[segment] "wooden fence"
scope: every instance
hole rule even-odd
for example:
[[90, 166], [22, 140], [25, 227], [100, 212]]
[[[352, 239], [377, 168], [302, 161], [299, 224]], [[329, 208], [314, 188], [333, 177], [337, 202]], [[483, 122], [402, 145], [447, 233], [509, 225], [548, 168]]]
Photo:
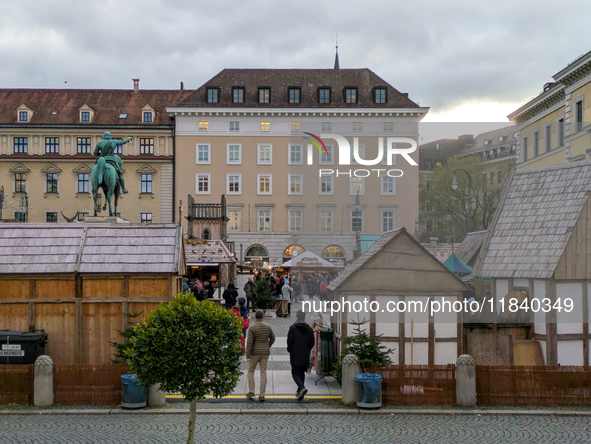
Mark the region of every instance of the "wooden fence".
[[34, 365], [0, 365], [0, 405], [26, 405], [33, 404], [34, 398]]
[[121, 375], [128, 373], [128, 367], [124, 365], [54, 365], [54, 404], [59, 405], [119, 405], [121, 401]]
[[369, 367], [366, 372], [379, 374], [383, 377], [382, 388], [382, 404], [387, 405], [403, 406], [410, 405], [427, 405], [431, 406], [440, 405], [455, 405], [456, 398], [455, 365], [393, 365], [386, 367]]
[[485, 406], [564, 406], [591, 407], [591, 372], [588, 367], [566, 366], [476, 366], [477, 399], [478, 405]]

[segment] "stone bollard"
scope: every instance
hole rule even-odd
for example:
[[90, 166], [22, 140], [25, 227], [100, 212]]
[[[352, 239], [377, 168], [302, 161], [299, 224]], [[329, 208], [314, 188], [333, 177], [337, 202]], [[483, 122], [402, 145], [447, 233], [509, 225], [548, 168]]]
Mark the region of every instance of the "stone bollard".
[[153, 407], [163, 407], [166, 403], [166, 396], [165, 392], [159, 390], [161, 384], [156, 384], [149, 387], [148, 392], [148, 406]]
[[466, 407], [475, 407], [477, 403], [476, 383], [475, 366], [475, 361], [469, 354], [463, 354], [458, 359], [456, 365], [456, 401], [459, 406]]
[[348, 354], [342, 360], [342, 402], [346, 405], [355, 405], [357, 401], [356, 396], [356, 376], [361, 373], [361, 368], [357, 356], [353, 354]]
[[53, 361], [48, 355], [42, 355], [37, 358], [35, 362], [34, 373], [34, 405], [38, 407], [50, 406], [53, 405], [54, 398], [53, 385]]

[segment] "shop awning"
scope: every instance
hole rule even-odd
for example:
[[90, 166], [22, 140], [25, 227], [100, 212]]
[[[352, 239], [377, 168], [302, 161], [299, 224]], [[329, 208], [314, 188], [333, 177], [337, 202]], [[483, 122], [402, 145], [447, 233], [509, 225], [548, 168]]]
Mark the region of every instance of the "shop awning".
[[285, 268], [289, 267], [306, 269], [329, 268], [336, 268], [332, 263], [309, 251], [306, 251], [286, 262], [281, 265], [281, 267]]

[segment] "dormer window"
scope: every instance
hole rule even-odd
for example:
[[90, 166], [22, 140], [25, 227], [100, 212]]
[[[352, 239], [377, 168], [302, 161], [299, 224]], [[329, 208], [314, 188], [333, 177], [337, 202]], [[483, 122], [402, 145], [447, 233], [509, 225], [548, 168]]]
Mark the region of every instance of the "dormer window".
[[487, 139], [484, 140], [484, 145], [488, 145], [489, 144], [489, 140]]
[[330, 104], [331, 102], [331, 89], [329, 88], [319, 88], [318, 91], [318, 102], [321, 104]]
[[19, 122], [28, 122], [29, 120], [29, 113], [26, 111], [19, 111]]
[[357, 92], [357, 88], [349, 87], [348, 87], [344, 89], [344, 95], [345, 103], [352, 104], [357, 103], [357, 96], [358, 98]]
[[241, 87], [235, 87], [233, 88], [232, 89], [232, 99], [233, 103], [244, 103], [245, 90]]
[[80, 117], [81, 122], [90, 122], [90, 112], [88, 111], [82, 111], [81, 114], [81, 119]]
[[503, 136], [499, 136], [498, 140], [499, 142], [504, 140], [504, 137]]
[[384, 88], [374, 88], [373, 93], [374, 99], [374, 103], [379, 104], [385, 104], [387, 101], [387, 90]]
[[258, 103], [262, 104], [266, 104], [270, 103], [270, 95], [271, 91], [270, 88], [259, 88], [258, 91]]
[[143, 112], [143, 123], [153, 123], [153, 113], [150, 111], [147, 111]]
[[289, 103], [292, 104], [297, 104], [301, 103], [301, 89], [296, 87], [292, 87], [288, 89], [288, 93]]
[[207, 103], [219, 103], [219, 88], [207, 88]]

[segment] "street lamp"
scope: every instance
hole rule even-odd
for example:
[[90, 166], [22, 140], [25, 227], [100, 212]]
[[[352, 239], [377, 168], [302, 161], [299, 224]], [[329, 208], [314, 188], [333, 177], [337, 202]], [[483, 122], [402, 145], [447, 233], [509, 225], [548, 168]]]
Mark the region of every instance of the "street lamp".
[[466, 174], [468, 178], [468, 203], [467, 228], [467, 235], [470, 231], [470, 227], [471, 205], [471, 201], [470, 194], [471, 190], [472, 180], [471, 176], [466, 170], [458, 168], [459, 169], [454, 169], [454, 178], [451, 186], [454, 191], [458, 189], [458, 184], [455, 175], [457, 171], [460, 171]]

